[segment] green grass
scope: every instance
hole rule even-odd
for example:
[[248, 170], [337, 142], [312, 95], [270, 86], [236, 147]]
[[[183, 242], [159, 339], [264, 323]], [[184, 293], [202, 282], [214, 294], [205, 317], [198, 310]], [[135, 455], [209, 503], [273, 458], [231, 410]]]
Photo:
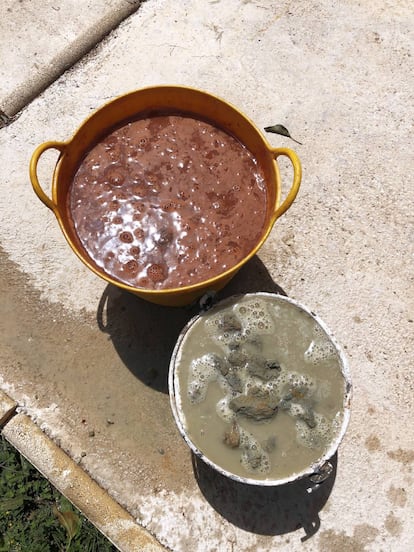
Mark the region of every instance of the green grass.
[[117, 552], [116, 548], [65, 498], [23, 457], [4, 438], [0, 436], [0, 552]]

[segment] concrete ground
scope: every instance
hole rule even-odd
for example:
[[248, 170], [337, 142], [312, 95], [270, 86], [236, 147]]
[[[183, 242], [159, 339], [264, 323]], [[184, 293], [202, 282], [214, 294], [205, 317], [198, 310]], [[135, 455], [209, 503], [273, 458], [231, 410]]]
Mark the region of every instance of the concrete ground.
[[[122, 551], [214, 552], [316, 551], [325, 552], [413, 551], [414, 382], [413, 185], [411, 173], [413, 142], [413, 11], [409, 0], [331, 2], [326, 0], [304, 2], [253, 0], [96, 2], [6, 2], [0, 23], [1, 72], [0, 105], [4, 127], [0, 129], [1, 226], [0, 375], [2, 433], [80, 507]], [[277, 135], [267, 135], [271, 145], [295, 147], [303, 166], [303, 182], [295, 203], [277, 223], [259, 255], [248, 263], [219, 297], [239, 291], [279, 290], [309, 306], [323, 318], [347, 351], [354, 387], [351, 424], [334, 462], [335, 474], [310, 495], [303, 483], [264, 490], [227, 481], [192, 459], [172, 420], [166, 384], [169, 357], [180, 330], [195, 311], [154, 306], [106, 284], [86, 269], [69, 249], [52, 214], [35, 198], [28, 177], [28, 164], [35, 146], [47, 140], [68, 140], [86, 116], [117, 95], [154, 84], [183, 84], [207, 90], [238, 106], [260, 128], [278, 123], [285, 125], [303, 146]], [[57, 154], [52, 151], [42, 157], [38, 177], [48, 192]], [[289, 163], [282, 162], [283, 190], [289, 189], [291, 174]]]

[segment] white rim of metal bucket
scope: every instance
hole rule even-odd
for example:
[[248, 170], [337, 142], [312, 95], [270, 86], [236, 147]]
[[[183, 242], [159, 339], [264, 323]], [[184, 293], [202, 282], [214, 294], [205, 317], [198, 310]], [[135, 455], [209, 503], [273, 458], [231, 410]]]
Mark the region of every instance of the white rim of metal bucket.
[[[171, 407], [175, 421], [180, 432], [185, 441], [194, 454], [219, 473], [237, 482], [259, 486], [279, 486], [305, 478], [320, 475], [318, 482], [322, 482], [332, 471], [327, 469], [327, 476], [323, 474], [325, 467], [336, 453], [345, 434], [350, 420], [350, 413], [352, 394], [352, 386], [348, 362], [344, 352], [331, 331], [319, 316], [304, 305], [288, 297], [278, 294], [266, 292], [258, 292], [235, 295], [227, 298], [217, 303], [207, 312], [198, 314], [189, 321], [180, 333], [173, 351], [169, 368], [169, 393]], [[175, 368], [177, 357], [182, 343], [192, 326], [202, 317], [227, 304], [233, 303], [243, 297], [273, 297], [291, 304], [308, 314], [325, 332], [334, 346], [340, 359], [341, 371], [345, 381], [345, 390], [343, 404], [343, 418], [340, 430], [323, 456], [303, 470], [292, 474], [291, 476], [279, 479], [259, 479], [239, 476], [228, 471], [208, 458], [191, 440], [182, 422], [176, 398], [176, 390], [179, 386]]]

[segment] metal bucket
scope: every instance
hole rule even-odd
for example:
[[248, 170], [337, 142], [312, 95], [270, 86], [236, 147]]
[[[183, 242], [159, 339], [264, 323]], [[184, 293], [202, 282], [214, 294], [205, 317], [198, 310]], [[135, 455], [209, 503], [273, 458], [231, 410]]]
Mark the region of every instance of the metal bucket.
[[[319, 483], [326, 479], [332, 471], [332, 466], [329, 461], [335, 454], [343, 438], [349, 423], [352, 393], [352, 387], [347, 360], [342, 349], [337, 342], [332, 333], [318, 316], [306, 307], [294, 300], [280, 295], [262, 292], [238, 296], [233, 296], [218, 303], [211, 309], [192, 318], [182, 331], [177, 341], [171, 358], [169, 372], [169, 389], [171, 408], [178, 428], [183, 438], [194, 454], [219, 473], [236, 481], [243, 483], [261, 486], [277, 486], [308, 477], [312, 483]], [[312, 318], [317, 325], [329, 339], [336, 352], [339, 361], [344, 387], [341, 423], [334, 436], [322, 455], [309, 464], [306, 468], [278, 479], [266, 478], [255, 478], [248, 475], [244, 477], [225, 469], [206, 455], [193, 441], [186, 428], [185, 415], [182, 408], [182, 396], [184, 392], [180, 385], [177, 368], [186, 340], [196, 323], [203, 318], [209, 317], [224, 307], [236, 304], [242, 298], [262, 298], [289, 303]]]
[[[297, 194], [301, 179], [301, 166], [297, 155], [288, 148], [272, 148], [262, 134], [250, 120], [233, 106], [221, 99], [205, 92], [191, 88], [176, 86], [156, 86], [135, 91], [119, 97], [103, 106], [87, 119], [82, 124], [70, 140], [66, 142], [50, 141], [39, 145], [32, 155], [30, 166], [30, 177], [33, 188], [38, 197], [48, 208], [52, 210], [69, 245], [73, 251], [89, 269], [108, 282], [136, 294], [144, 299], [156, 303], [171, 306], [178, 306], [192, 303], [208, 290], [220, 290], [260, 248], [268, 236], [275, 222], [291, 205]], [[136, 119], [142, 114], [161, 111], [186, 113], [207, 119], [214, 125], [237, 138], [252, 154], [256, 159], [265, 176], [267, 195], [267, 206], [266, 220], [262, 234], [253, 248], [240, 262], [214, 277], [195, 284], [173, 289], [149, 289], [134, 287], [117, 280], [95, 264], [82, 246], [73, 226], [66, 206], [68, 191], [81, 161], [89, 150], [108, 133], [121, 124]], [[51, 198], [46, 194], [40, 185], [37, 174], [37, 165], [42, 154], [49, 149], [57, 149], [60, 153], [53, 173]], [[287, 156], [293, 165], [293, 183], [283, 202], [281, 203], [281, 184], [279, 170], [276, 160], [280, 156]]]

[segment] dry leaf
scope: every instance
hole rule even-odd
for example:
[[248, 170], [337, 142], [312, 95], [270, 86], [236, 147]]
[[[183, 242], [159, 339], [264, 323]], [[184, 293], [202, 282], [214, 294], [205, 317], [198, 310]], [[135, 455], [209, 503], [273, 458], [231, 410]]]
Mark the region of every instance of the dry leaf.
[[265, 127], [264, 129], [266, 132], [273, 133], [285, 136], [289, 138], [295, 142], [301, 145], [302, 145], [302, 143], [293, 138], [290, 134], [287, 128], [282, 125], [278, 124], [279, 125], [268, 126], [270, 127]]
[[56, 506], [53, 506], [53, 512], [57, 517], [60, 523], [65, 529], [67, 533], [69, 541], [71, 541], [75, 535], [79, 532], [81, 525], [81, 520], [78, 515], [74, 512], [69, 510], [60, 512]]

